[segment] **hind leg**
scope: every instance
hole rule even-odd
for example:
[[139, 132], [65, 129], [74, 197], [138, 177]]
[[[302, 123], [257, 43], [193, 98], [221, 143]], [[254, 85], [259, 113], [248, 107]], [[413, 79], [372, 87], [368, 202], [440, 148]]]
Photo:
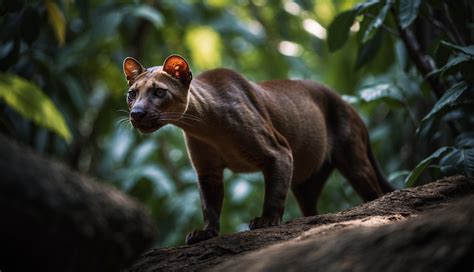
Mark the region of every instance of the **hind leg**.
[[297, 184], [292, 184], [291, 188], [293, 193], [297, 200], [301, 210], [304, 216], [309, 216], [317, 214], [317, 210], [316, 205], [320, 194], [327, 179], [331, 173], [334, 168], [332, 164], [327, 161], [322, 165], [322, 167], [313, 173], [308, 179], [301, 183]]
[[382, 189], [380, 187], [375, 170], [374, 169], [367, 154], [368, 154], [366, 141], [351, 141], [346, 144], [341, 144], [339, 147], [339, 152], [334, 152], [334, 160], [335, 166], [349, 182], [357, 193], [362, 197], [364, 201], [369, 201], [377, 198], [383, 195]]

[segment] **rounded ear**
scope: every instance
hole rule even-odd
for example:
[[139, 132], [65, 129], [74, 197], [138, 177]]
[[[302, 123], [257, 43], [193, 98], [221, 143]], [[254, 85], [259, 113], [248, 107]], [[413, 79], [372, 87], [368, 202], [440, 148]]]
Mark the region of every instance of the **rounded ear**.
[[123, 71], [126, 77], [129, 86], [133, 85], [137, 76], [141, 74], [145, 69], [137, 60], [131, 57], [128, 57], [124, 59], [123, 66]]
[[183, 84], [187, 85], [191, 82], [192, 78], [192, 73], [190, 69], [188, 64], [185, 59], [178, 55], [170, 55], [165, 61], [163, 65], [163, 71], [182, 82]]

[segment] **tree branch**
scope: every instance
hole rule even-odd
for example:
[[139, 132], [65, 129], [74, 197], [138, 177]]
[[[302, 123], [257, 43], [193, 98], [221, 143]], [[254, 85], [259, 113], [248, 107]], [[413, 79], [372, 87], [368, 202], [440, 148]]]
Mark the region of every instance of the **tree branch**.
[[[407, 28], [403, 29], [401, 26], [398, 15], [393, 7], [391, 10], [395, 22], [399, 32], [399, 35], [406, 47], [409, 55], [411, 59], [414, 63], [418, 70], [429, 84], [431, 89], [438, 99], [442, 97], [446, 88], [444, 84], [439, 78], [438, 76], [429, 76], [427, 75], [436, 70], [435, 64], [432, 58], [421, 50], [419, 43], [411, 30]], [[460, 133], [459, 132], [455, 125], [451, 122], [448, 122], [448, 125], [455, 136]]]
[[446, 88], [442, 82], [438, 78], [433, 76], [427, 78], [427, 75], [436, 69], [434, 62], [429, 56], [425, 54], [421, 51], [420, 46], [414, 35], [410, 29], [403, 29], [400, 24], [398, 16], [392, 8], [392, 13], [398, 29], [399, 35], [406, 47], [409, 54], [415, 65], [422, 75], [426, 80], [435, 94], [438, 99], [442, 96]]

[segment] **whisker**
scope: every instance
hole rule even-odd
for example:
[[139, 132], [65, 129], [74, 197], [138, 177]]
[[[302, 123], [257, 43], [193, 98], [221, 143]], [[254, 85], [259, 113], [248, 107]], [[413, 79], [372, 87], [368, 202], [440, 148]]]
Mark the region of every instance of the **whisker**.
[[172, 114], [181, 115], [185, 115], [192, 116], [197, 118], [198, 117], [191, 114], [184, 112], [186, 113], [172, 112], [161, 112], [161, 114]]
[[202, 121], [202, 119], [196, 116], [191, 115], [187, 114], [175, 113], [168, 113], [164, 112], [166, 113], [162, 113], [161, 112], [162, 116], [171, 118], [175, 117], [180, 118], [185, 118], [189, 120], [200, 121]]
[[128, 121], [128, 118], [124, 118], [126, 117], [122, 118], [121, 117], [118, 121], [117, 119], [116, 125], [120, 124], [124, 122]]
[[[190, 114], [174, 112], [163, 112], [149, 111], [148, 114], [148, 118], [147, 118], [149, 122], [157, 122], [161, 121], [170, 122], [174, 122], [178, 124], [181, 124], [192, 127], [195, 127], [195, 123], [194, 125], [193, 122], [204, 122], [201, 118]], [[123, 126], [128, 125], [132, 127], [128, 115], [127, 117], [119, 119], [118, 124]]]
[[128, 118], [129, 117], [120, 118], [116, 123], [116, 126], [121, 130], [125, 129], [129, 129], [132, 128], [132, 125]]
[[184, 116], [178, 116], [174, 117], [170, 116], [162, 116], [158, 119], [161, 120], [179, 121], [189, 121], [186, 123], [193, 122], [202, 122], [202, 120], [201, 119], [197, 119], [191, 118]]

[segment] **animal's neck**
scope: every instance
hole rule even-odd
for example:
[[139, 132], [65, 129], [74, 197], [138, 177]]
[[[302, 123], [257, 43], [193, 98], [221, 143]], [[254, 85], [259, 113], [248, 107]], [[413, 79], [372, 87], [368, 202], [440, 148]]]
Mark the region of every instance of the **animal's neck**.
[[188, 97], [188, 105], [186, 110], [183, 114], [181, 118], [171, 123], [179, 127], [185, 131], [185, 133], [197, 136], [204, 136], [208, 131], [209, 126], [208, 105], [205, 104], [205, 100], [203, 97], [203, 93], [200, 87], [194, 85], [194, 84], [190, 86]]

